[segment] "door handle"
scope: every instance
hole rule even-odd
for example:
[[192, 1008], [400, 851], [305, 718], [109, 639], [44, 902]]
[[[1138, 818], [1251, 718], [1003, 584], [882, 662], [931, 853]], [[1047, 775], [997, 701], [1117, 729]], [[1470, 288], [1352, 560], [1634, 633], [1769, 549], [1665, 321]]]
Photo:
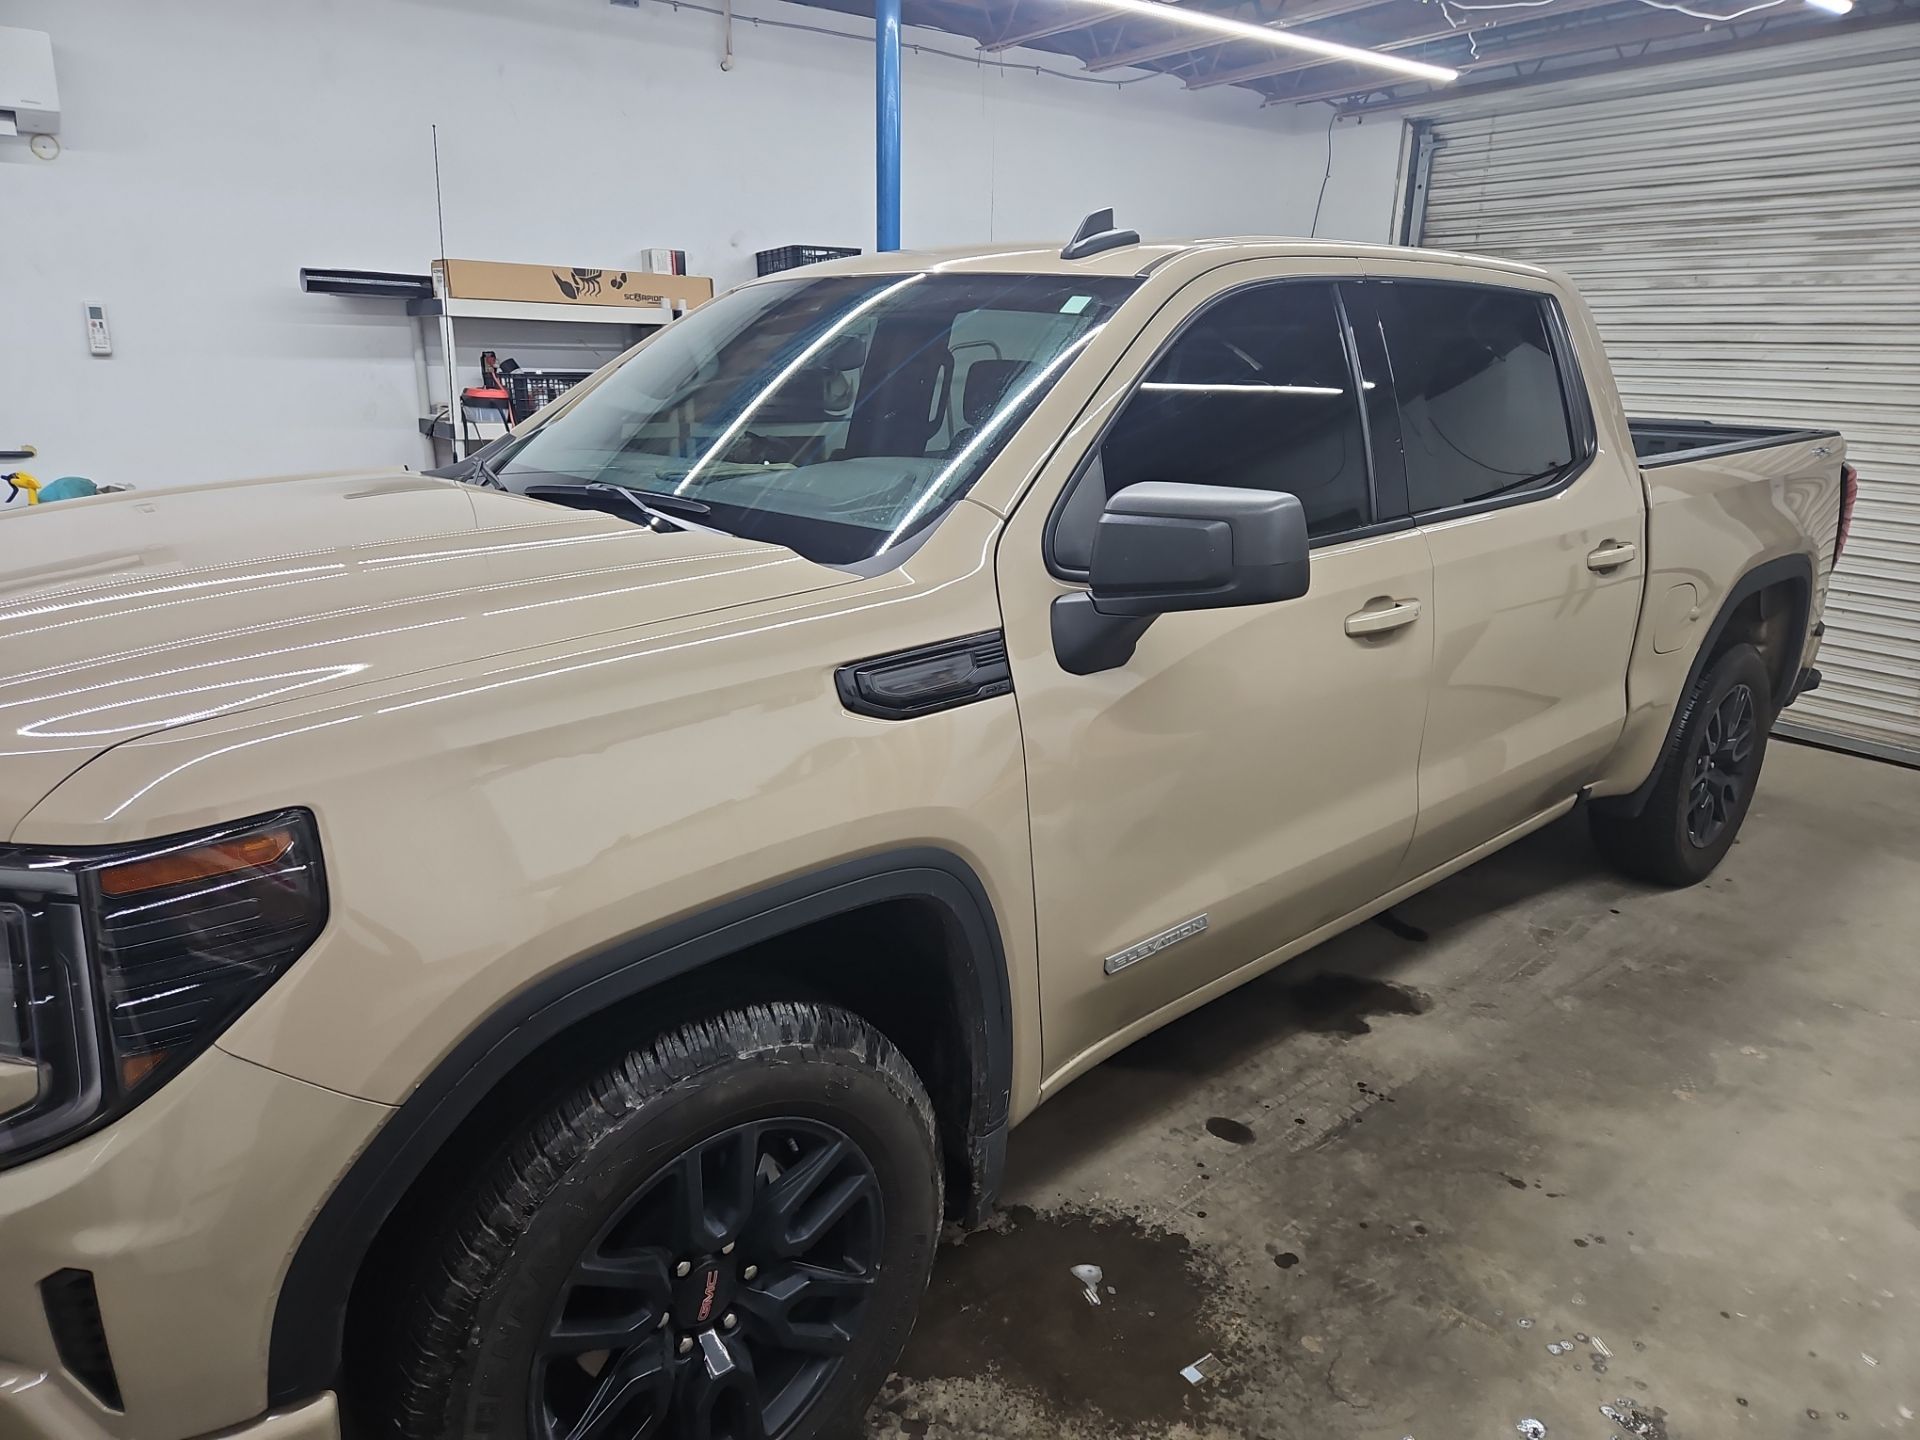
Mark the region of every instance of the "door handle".
[[1396, 630], [1413, 623], [1421, 613], [1421, 603], [1414, 600], [1387, 603], [1373, 602], [1369, 606], [1348, 616], [1345, 622], [1345, 633], [1351, 637], [1363, 638]]
[[1604, 573], [1621, 567], [1632, 561], [1637, 556], [1637, 546], [1629, 542], [1607, 541], [1589, 553], [1586, 560], [1588, 568], [1597, 573]]

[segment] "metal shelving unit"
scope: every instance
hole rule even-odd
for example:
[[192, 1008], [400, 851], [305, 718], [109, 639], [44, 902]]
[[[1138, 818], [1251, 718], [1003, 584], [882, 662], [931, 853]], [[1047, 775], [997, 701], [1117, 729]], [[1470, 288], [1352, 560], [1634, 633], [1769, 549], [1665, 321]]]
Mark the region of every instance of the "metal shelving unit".
[[586, 323], [614, 323], [654, 326], [664, 325], [683, 313], [668, 306], [605, 305], [456, 299], [409, 300], [407, 310], [410, 315], [421, 318], [526, 320]]
[[[686, 312], [672, 306], [605, 305], [453, 299], [412, 299], [405, 308], [414, 325], [413, 357], [421, 406], [420, 431], [432, 443], [447, 443], [456, 461], [467, 458], [470, 431], [476, 446], [497, 437], [506, 427], [496, 422], [462, 422], [456, 352], [457, 322], [501, 322], [526, 321], [623, 327], [635, 332], [657, 329]], [[445, 376], [444, 414], [437, 413], [428, 360], [428, 334], [437, 331]], [[641, 337], [636, 333], [628, 343]]]
[[502, 437], [509, 427], [502, 421], [467, 420], [459, 427], [463, 435], [456, 436], [455, 428], [445, 415], [420, 417], [417, 427], [422, 435], [435, 442], [452, 445], [457, 438], [478, 447]]

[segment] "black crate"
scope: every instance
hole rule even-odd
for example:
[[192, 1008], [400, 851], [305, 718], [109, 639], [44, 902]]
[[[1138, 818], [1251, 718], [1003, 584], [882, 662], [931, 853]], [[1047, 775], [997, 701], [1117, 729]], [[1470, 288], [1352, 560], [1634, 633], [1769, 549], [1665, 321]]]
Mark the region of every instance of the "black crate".
[[508, 385], [513, 413], [517, 418], [524, 418], [554, 400], [591, 375], [591, 370], [519, 369], [504, 377]]
[[829, 260], [856, 256], [862, 253], [861, 248], [811, 245], [789, 245], [756, 253], [757, 274], [763, 276]]

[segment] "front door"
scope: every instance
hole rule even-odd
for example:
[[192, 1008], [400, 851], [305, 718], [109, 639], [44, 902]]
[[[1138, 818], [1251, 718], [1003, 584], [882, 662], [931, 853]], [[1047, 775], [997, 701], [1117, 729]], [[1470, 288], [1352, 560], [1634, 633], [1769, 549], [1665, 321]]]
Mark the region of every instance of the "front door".
[[[1140, 335], [1112, 384], [1129, 392], [1089, 453], [1059, 454], [1009, 522], [995, 560], [1028, 767], [1047, 1075], [1057, 1084], [1263, 957], [1385, 892], [1415, 830], [1417, 762], [1432, 654], [1431, 570], [1423, 537], [1410, 527], [1381, 533], [1352, 338], [1333, 281], [1280, 280], [1264, 262], [1244, 262], [1202, 277]], [[1084, 574], [1101, 501], [1124, 486], [1149, 479], [1289, 490], [1302, 500], [1315, 543], [1310, 593], [1296, 601], [1166, 615], [1153, 622], [1124, 666], [1081, 677], [1061, 670], [1050, 642], [1049, 604]]]

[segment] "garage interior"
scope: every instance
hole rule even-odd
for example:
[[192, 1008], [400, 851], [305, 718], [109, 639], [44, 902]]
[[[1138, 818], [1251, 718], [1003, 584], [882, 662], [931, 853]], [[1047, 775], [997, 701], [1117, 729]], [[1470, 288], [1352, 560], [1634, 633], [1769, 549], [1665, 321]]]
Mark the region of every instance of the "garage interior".
[[[1670, 1437], [1901, 1435], [1912, 1429], [1920, 1237], [1908, 1117], [1916, 1011], [1901, 938], [1910, 933], [1920, 776], [1818, 748], [1776, 744], [1750, 828], [1712, 880], [1682, 892], [1654, 892], [1604, 874], [1577, 818], [1561, 822], [1140, 1042], [1077, 1082], [1015, 1133], [1002, 1221], [945, 1253], [901, 1369], [874, 1407], [872, 1435], [1498, 1437], [1535, 1418], [1554, 1436], [1634, 1434], [1601, 1412], [1661, 1412]], [[1082, 1303], [1067, 1270], [1094, 1262], [1117, 1293], [1097, 1310]], [[1206, 1354], [1219, 1365], [1197, 1386], [1180, 1372]]]
[[[825, 258], [899, 247], [1062, 245], [1089, 213], [1156, 237], [1271, 235], [1482, 254], [1566, 271], [1589, 299], [1630, 415], [1839, 430], [1862, 482], [1850, 540], [1826, 600], [1818, 686], [1783, 715], [1741, 840], [1707, 882], [1671, 891], [1612, 875], [1575, 813], [1142, 1039], [1072, 1083], [1011, 1135], [998, 1211], [977, 1228], [949, 1227], [911, 1340], [863, 1423], [869, 1437], [1231, 1440], [1715, 1440], [1920, 1433], [1920, 598], [1920, 0], [1130, 0], [880, 0], [678, 0], [334, 0], [283, 9], [219, 0], [9, 0], [0, 27], [50, 37], [58, 121], [0, 125], [0, 471], [33, 476], [0, 505], [0, 582], [33, 564], [14, 514], [56, 481], [143, 494], [245, 476], [456, 467], [627, 348], [754, 276]], [[453, 294], [459, 257], [661, 292], [639, 310]], [[899, 39], [897, 192], [874, 151], [889, 9]], [[1449, 82], [1266, 43], [1252, 27], [1445, 68]]]

